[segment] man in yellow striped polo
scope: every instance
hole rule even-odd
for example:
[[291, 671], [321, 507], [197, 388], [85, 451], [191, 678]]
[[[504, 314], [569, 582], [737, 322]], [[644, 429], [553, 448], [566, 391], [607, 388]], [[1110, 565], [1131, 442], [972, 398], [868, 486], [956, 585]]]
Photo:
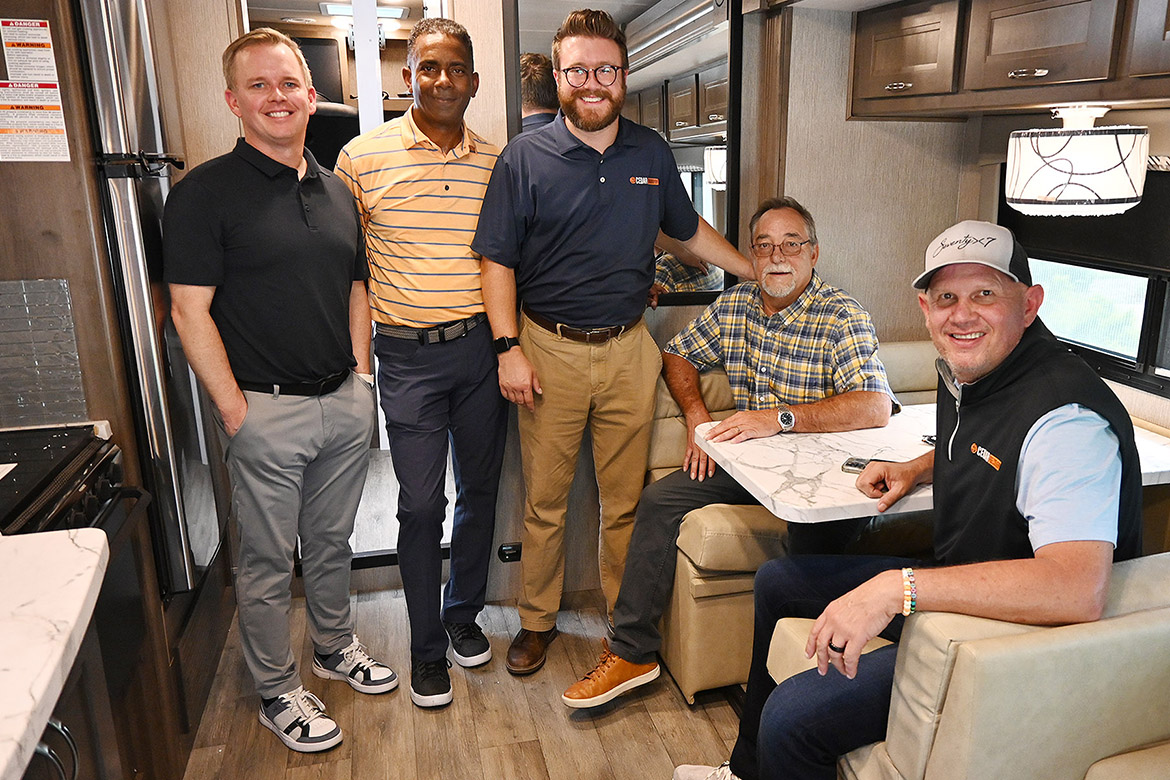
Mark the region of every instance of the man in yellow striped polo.
[[[404, 115], [352, 140], [340, 153], [336, 171], [354, 193], [365, 229], [370, 270], [370, 304], [375, 327], [374, 350], [379, 362], [377, 380], [399, 492], [398, 554], [411, 631], [411, 698], [420, 707], [444, 706], [452, 700], [446, 653], [449, 642], [457, 663], [475, 667], [491, 660], [490, 645], [475, 622], [484, 602], [506, 423], [506, 403], [498, 391], [497, 362], [483, 305], [479, 261], [470, 248], [487, 182], [500, 150], [465, 126], [463, 114], [478, 88], [471, 38], [462, 26], [448, 19], [430, 18], [417, 23], [410, 36], [403, 76], [413, 95], [413, 106]], [[446, 511], [445, 484], [448, 441], [453, 459], [457, 493], [450, 553], [450, 576], [440, 603], [442, 525]]]

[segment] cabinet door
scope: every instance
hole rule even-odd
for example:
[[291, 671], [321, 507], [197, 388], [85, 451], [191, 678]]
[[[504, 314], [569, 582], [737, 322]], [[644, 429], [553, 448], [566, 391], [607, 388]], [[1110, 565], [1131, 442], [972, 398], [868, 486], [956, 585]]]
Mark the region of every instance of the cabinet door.
[[713, 67], [705, 69], [698, 74], [698, 121], [700, 126], [726, 121], [727, 110], [729, 101], [729, 72], [727, 63], [722, 63]]
[[973, 0], [971, 6], [964, 87], [968, 89], [985, 89], [1109, 79], [1119, 0]]
[[668, 81], [668, 99], [667, 110], [668, 128], [669, 132], [697, 127], [698, 123], [697, 102], [697, 79], [695, 74]]
[[954, 92], [958, 41], [957, 28], [960, 3], [950, 0], [939, 2], [921, 2], [857, 13], [854, 37], [854, 96], [861, 98], [948, 93]]
[[640, 101], [638, 93], [627, 93], [625, 101], [620, 115], [633, 122], [640, 122], [641, 114]]
[[1134, 76], [1165, 75], [1170, 73], [1170, 2], [1166, 0], [1136, 0], [1131, 44], [1130, 49], [1131, 53], [1127, 75]]
[[663, 87], [659, 85], [639, 91], [640, 104], [641, 124], [651, 128], [664, 135], [663, 104]]

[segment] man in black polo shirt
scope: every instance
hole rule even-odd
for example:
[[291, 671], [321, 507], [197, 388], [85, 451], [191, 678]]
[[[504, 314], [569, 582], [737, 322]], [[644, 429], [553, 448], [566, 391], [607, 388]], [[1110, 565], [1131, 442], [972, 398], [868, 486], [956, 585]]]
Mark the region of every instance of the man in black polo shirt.
[[242, 122], [245, 134], [232, 152], [196, 167], [175, 187], [167, 201], [164, 222], [164, 274], [172, 295], [172, 316], [189, 361], [210, 396], [227, 443], [227, 458], [241, 540], [236, 581], [242, 650], [262, 701], [259, 720], [294, 751], [315, 752], [337, 745], [343, 736], [318, 699], [302, 686], [290, 640], [289, 619], [294, 548], [299, 535], [309, 634], [315, 649], [313, 672], [319, 677], [343, 680], [362, 693], [383, 693], [398, 685], [394, 671], [370, 657], [354, 633], [349, 601], [350, 535], [365, 479], [374, 420], [374, 395], [369, 363], [370, 325], [365, 286], [367, 267], [361, 230], [350, 192], [303, 147], [307, 122], [316, 105], [307, 66], [295, 42], [280, 33], [262, 27], [231, 43], [223, 55], [227, 105]]
[[[523, 591], [519, 600], [521, 628], [508, 651], [507, 668], [516, 675], [534, 672], [544, 663], [548, 646], [555, 636], [564, 572], [563, 542], [567, 499], [584, 430], [589, 425], [602, 510], [599, 552], [602, 588], [610, 614], [617, 598], [638, 499], [643, 485], [660, 352], [641, 319], [654, 274], [654, 245], [660, 229], [694, 254], [746, 279], [752, 272], [750, 264], [694, 212], [667, 144], [655, 132], [620, 117], [628, 62], [623, 32], [604, 11], [571, 12], [555, 36], [551, 54], [562, 112], [547, 128], [514, 138], [497, 161], [485, 196], [472, 249], [482, 256], [483, 299], [497, 344], [501, 393], [518, 406], [522, 461], [527, 493], [522, 560]], [[517, 293], [523, 301], [523, 325], [517, 325]]]

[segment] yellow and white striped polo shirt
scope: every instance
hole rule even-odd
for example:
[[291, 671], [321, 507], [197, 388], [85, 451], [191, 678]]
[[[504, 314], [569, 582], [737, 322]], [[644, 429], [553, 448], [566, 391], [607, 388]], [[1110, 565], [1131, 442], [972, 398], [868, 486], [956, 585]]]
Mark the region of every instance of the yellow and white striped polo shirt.
[[484, 195], [499, 149], [465, 127], [462, 142], [445, 155], [414, 123], [410, 109], [405, 114], [349, 141], [338, 157], [336, 172], [354, 194], [365, 229], [370, 272], [370, 299], [373, 321], [420, 328], [463, 319], [484, 311], [479, 261], [470, 249]]

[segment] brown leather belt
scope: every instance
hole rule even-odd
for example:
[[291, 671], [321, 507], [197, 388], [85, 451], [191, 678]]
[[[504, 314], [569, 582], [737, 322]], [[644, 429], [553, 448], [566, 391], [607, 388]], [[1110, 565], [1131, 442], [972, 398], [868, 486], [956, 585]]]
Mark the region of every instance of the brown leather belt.
[[642, 318], [641, 314], [627, 324], [605, 328], [587, 329], [576, 328], [553, 321], [534, 312], [526, 306], [522, 306], [522, 311], [533, 323], [560, 336], [579, 342], [593, 344], [604, 343], [611, 339], [619, 336], [635, 327]]

